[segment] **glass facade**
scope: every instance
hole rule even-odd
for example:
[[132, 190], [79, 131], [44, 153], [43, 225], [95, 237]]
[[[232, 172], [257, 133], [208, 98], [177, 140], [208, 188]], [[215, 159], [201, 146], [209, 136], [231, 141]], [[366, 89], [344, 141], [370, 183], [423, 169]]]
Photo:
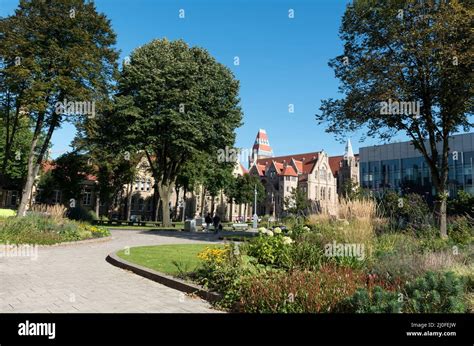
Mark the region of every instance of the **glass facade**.
[[[399, 192], [415, 192], [433, 196], [434, 193], [429, 166], [425, 161], [423, 157], [416, 157], [386, 160], [379, 160], [360, 162], [360, 182], [362, 187], [368, 189], [375, 191], [382, 191], [386, 189], [395, 190]], [[464, 190], [474, 194], [474, 151], [467, 151], [465, 152], [458, 152], [457, 156], [450, 153], [448, 183], [450, 195], [455, 196], [458, 190]]]

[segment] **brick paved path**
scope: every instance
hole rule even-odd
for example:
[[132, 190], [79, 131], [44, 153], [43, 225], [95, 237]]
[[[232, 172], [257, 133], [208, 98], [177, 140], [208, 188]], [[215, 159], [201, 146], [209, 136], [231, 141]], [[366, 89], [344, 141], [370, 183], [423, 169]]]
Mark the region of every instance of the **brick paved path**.
[[90, 243], [38, 248], [38, 259], [33, 261], [30, 257], [0, 257], [0, 313], [11, 312], [50, 312], [54, 313], [71, 312], [184, 312], [215, 312], [208, 303], [200, 299], [186, 296], [180, 292], [111, 265], [105, 261], [106, 256], [111, 252], [130, 246], [201, 242], [211, 240], [214, 236], [203, 234], [187, 234], [172, 232], [149, 232], [122, 230], [112, 231], [113, 239], [108, 241]]

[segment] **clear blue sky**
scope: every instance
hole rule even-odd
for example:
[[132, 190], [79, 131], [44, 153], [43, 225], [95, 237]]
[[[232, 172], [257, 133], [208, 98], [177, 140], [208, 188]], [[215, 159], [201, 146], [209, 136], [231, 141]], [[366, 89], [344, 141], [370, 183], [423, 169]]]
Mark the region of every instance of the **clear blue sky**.
[[[220, 62], [230, 67], [241, 84], [240, 96], [244, 115], [244, 125], [237, 130], [237, 147], [250, 148], [259, 128], [265, 128], [275, 155], [309, 152], [324, 149], [331, 155], [343, 154], [344, 144], [338, 143], [332, 135], [325, 133], [324, 126], [318, 126], [314, 114], [319, 111], [320, 100], [337, 96], [338, 81], [327, 64], [329, 59], [342, 53], [342, 43], [338, 37], [340, 21], [348, 1], [344, 0], [136, 0], [96, 0], [96, 6], [100, 12], [104, 12], [111, 21], [114, 30], [117, 34], [117, 47], [121, 52], [122, 59], [137, 47], [157, 38], [184, 39], [189, 45], [205, 47]], [[66, 124], [53, 135], [52, 157], [57, 156], [68, 149], [75, 132], [74, 125]], [[5, 16], [13, 13], [19, 1], [0, 0], [0, 15]], [[360, 145], [358, 135], [351, 135], [354, 151], [358, 152], [359, 146], [377, 144], [375, 139]], [[288, 9], [294, 9], [294, 19], [288, 19]], [[179, 19], [179, 9], [185, 10], [185, 19]], [[294, 114], [288, 112], [288, 104], [294, 104]], [[241, 64], [234, 67], [234, 59], [238, 55]]]

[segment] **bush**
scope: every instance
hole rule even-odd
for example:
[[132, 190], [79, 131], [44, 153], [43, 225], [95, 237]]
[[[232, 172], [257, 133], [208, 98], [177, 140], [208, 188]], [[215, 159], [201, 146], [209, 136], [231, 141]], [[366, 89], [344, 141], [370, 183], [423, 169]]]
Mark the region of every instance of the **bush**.
[[278, 234], [274, 235], [272, 231], [268, 231], [263, 229], [257, 237], [252, 238], [249, 242], [245, 244], [244, 249], [248, 255], [254, 257], [259, 264], [272, 266], [282, 268], [288, 268], [290, 265], [290, 259], [292, 242], [291, 238]]
[[363, 288], [358, 289], [353, 296], [342, 301], [337, 308], [337, 312], [360, 313], [400, 313], [402, 309], [402, 299], [399, 299], [399, 295], [398, 293], [385, 290], [379, 286], [376, 286], [371, 289]]
[[390, 224], [393, 229], [409, 229], [419, 233], [428, 226], [434, 225], [434, 220], [429, 207], [424, 198], [420, 194], [412, 193], [402, 196], [393, 191], [387, 191], [382, 197], [380, 201], [380, 210], [383, 216], [390, 219]]
[[219, 293], [223, 296], [216, 304], [220, 307], [228, 309], [236, 309], [236, 305], [240, 297], [242, 278], [248, 275], [254, 274], [258, 271], [245, 256], [241, 256], [237, 246], [233, 243], [222, 249], [207, 249], [197, 255], [203, 260], [202, 266], [195, 271], [191, 276], [196, 282], [211, 290]]
[[406, 285], [405, 290], [408, 298], [405, 307], [405, 311], [411, 313], [461, 313], [466, 312], [466, 307], [464, 297], [465, 282], [452, 272], [443, 273], [429, 272], [422, 277], [417, 279], [413, 282]]
[[448, 200], [448, 211], [449, 215], [458, 215], [469, 216], [474, 219], [474, 195], [467, 192], [460, 190], [462, 191], [458, 191], [457, 198]]
[[71, 208], [67, 211], [66, 215], [69, 219], [78, 221], [82, 221], [91, 222], [97, 220], [98, 220], [96, 213], [81, 206], [76, 206], [78, 207]]
[[295, 270], [288, 272], [270, 272], [246, 278], [243, 283], [240, 301], [240, 307], [243, 312], [271, 313], [323, 313], [332, 312], [340, 301], [353, 294], [357, 288], [363, 286], [364, 275], [349, 268], [339, 268], [332, 266], [323, 266], [319, 272], [315, 272]]
[[474, 219], [465, 216], [449, 219], [448, 228], [448, 235], [451, 240], [458, 244], [466, 245], [472, 243], [474, 235]]
[[64, 219], [60, 222], [56, 221], [55, 218], [39, 214], [31, 213], [24, 217], [18, 218], [9, 218], [0, 227], [0, 242], [7, 242], [15, 244], [43, 244], [48, 245], [63, 242], [80, 240], [109, 235], [109, 231], [103, 228], [82, 224]]

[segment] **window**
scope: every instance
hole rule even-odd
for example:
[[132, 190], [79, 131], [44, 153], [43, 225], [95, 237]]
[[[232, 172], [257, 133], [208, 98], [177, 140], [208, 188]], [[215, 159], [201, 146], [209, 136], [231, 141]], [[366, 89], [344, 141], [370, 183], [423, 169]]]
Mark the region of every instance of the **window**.
[[139, 188], [140, 181], [141, 180], [137, 179], [135, 181], [135, 190], [138, 190]]
[[323, 187], [321, 187], [321, 200], [325, 200], [325, 188]]
[[82, 204], [86, 206], [87, 206], [91, 205], [92, 193], [90, 188], [84, 188], [83, 191], [83, 195]]
[[140, 190], [143, 191], [144, 191], [145, 187], [145, 181], [143, 178], [140, 182]]
[[320, 179], [326, 180], [326, 175], [327, 177], [326, 173], [326, 169], [324, 168], [320, 170]]
[[8, 198], [7, 203], [11, 206], [16, 206], [17, 204], [18, 192], [16, 191], [8, 191], [7, 200]]
[[328, 200], [331, 201], [331, 188], [328, 188]]
[[151, 181], [152, 180], [148, 179], [146, 181], [146, 191], [150, 191], [151, 185]]

